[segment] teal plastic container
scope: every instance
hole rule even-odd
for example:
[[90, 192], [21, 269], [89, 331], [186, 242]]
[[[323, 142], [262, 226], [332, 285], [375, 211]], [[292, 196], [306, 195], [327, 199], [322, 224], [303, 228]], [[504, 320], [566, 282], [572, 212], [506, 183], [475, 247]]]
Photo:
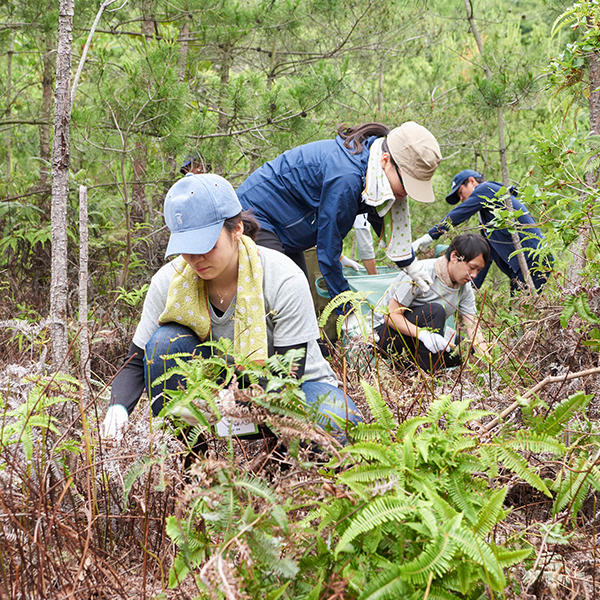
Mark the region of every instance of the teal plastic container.
[[[381, 300], [400, 272], [397, 268], [383, 266], [378, 268], [378, 275], [369, 275], [365, 268], [358, 271], [351, 268], [343, 268], [344, 275], [348, 282], [351, 290], [356, 292], [359, 291], [369, 293], [368, 298], [369, 303], [375, 305]], [[315, 283], [318, 295], [324, 298], [330, 298], [323, 277], [319, 277]], [[369, 309], [367, 305], [363, 305], [363, 313], [367, 313]]]

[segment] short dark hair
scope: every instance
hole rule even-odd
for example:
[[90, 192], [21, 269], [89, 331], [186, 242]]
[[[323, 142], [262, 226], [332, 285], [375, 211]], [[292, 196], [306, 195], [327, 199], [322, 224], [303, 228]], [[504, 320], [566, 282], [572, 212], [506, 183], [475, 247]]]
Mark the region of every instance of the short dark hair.
[[228, 233], [233, 233], [240, 221], [243, 222], [244, 228], [244, 234], [254, 240], [255, 240], [259, 230], [260, 230], [260, 225], [256, 218], [251, 211], [242, 211], [236, 216], [226, 219], [223, 226]]
[[490, 256], [490, 247], [486, 238], [479, 234], [467, 233], [458, 235], [451, 241], [445, 253], [446, 258], [449, 260], [453, 251], [456, 251], [463, 261], [470, 261], [482, 254], [485, 265], [488, 261]]

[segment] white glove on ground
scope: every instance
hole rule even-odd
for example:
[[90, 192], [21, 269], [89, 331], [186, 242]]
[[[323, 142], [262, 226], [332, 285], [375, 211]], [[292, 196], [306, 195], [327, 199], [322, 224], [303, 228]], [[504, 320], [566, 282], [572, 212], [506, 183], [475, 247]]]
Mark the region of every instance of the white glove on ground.
[[425, 234], [411, 243], [412, 248], [415, 253], [422, 248], [426, 248], [434, 240], [429, 234]]
[[419, 261], [415, 260], [405, 268], [406, 273], [410, 276], [416, 286], [420, 289], [421, 293], [427, 293], [432, 285], [433, 281], [430, 275]]
[[432, 353], [439, 353], [445, 350], [449, 343], [444, 337], [439, 334], [427, 331], [428, 330], [420, 330], [418, 333], [418, 340], [423, 343], [428, 350]]
[[120, 440], [123, 436], [123, 429], [128, 421], [129, 416], [127, 410], [123, 405], [116, 404], [108, 408], [101, 430], [101, 434], [103, 438], [113, 437], [117, 440]]
[[357, 262], [341, 254], [340, 261], [343, 267], [350, 267], [358, 271], [361, 269], [361, 265]]

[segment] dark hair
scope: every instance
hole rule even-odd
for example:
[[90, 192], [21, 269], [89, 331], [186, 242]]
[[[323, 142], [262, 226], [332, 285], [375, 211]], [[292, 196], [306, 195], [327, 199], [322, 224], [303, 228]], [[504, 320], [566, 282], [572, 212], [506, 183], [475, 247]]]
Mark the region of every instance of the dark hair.
[[446, 258], [449, 260], [453, 251], [456, 251], [461, 259], [468, 262], [482, 254], [485, 265], [488, 262], [490, 254], [490, 247], [486, 238], [479, 234], [467, 233], [457, 235], [451, 242], [445, 253]]
[[473, 177], [474, 180], [479, 184], [484, 183], [486, 180], [486, 178], [482, 176], [480, 177]]
[[244, 234], [254, 240], [256, 237], [260, 228], [260, 224], [252, 213], [251, 211], [242, 211], [236, 216], [226, 219], [223, 226], [229, 233], [233, 233], [241, 220], [244, 226]]
[[353, 154], [357, 154], [363, 151], [363, 142], [368, 138], [372, 136], [383, 137], [389, 133], [389, 128], [383, 124], [376, 122], [370, 122], [351, 127], [342, 124], [338, 125], [337, 130], [338, 135], [344, 140], [344, 146], [349, 149], [353, 148]]

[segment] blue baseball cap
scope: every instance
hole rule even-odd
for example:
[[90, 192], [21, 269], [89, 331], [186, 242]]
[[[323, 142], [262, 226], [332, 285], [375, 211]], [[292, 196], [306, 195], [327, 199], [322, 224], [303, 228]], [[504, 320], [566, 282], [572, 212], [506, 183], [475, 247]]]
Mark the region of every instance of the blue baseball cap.
[[177, 254], [205, 254], [214, 248], [226, 219], [236, 216], [243, 210], [233, 187], [223, 177], [213, 174], [195, 174], [189, 173], [173, 185], [167, 193], [164, 203], [164, 219], [171, 233], [165, 257]]
[[460, 199], [458, 196], [457, 192], [461, 185], [470, 177], [479, 178], [483, 177], [482, 174], [476, 171], [467, 169], [462, 171], [455, 176], [452, 181], [450, 193], [446, 196], [446, 200], [449, 204], [454, 205], [458, 203]]

